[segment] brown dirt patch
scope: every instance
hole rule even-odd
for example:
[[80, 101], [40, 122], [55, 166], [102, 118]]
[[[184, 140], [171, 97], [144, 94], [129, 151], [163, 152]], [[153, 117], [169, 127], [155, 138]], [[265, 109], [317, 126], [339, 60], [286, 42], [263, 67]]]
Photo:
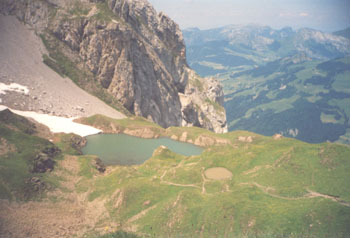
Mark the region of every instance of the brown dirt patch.
[[249, 175], [250, 174], [255, 173], [264, 168], [267, 169], [271, 168], [271, 167], [270, 165], [267, 165], [263, 166], [256, 166], [252, 169], [244, 172], [243, 174], [245, 175]]
[[242, 136], [239, 136], [238, 139], [239, 141], [244, 142], [250, 143], [253, 142], [253, 137], [251, 136], [246, 137]]
[[0, 237], [71, 237], [75, 235], [81, 236], [87, 229], [86, 224], [85, 209], [72, 203], [66, 202], [53, 203], [49, 202], [10, 203], [3, 201], [0, 204], [1, 209], [0, 216], [1, 223], [3, 224], [2, 230], [0, 233]]
[[274, 140], [279, 140], [283, 138], [284, 137], [280, 134], [275, 134], [273, 137]]
[[6, 155], [8, 153], [14, 152], [16, 151], [16, 147], [12, 144], [9, 144], [7, 140], [3, 138], [0, 138], [0, 156]]
[[88, 201], [87, 197], [90, 191], [80, 193], [76, 191], [76, 184], [82, 179], [78, 174], [80, 170], [78, 158], [74, 156], [66, 156], [64, 160], [60, 161], [53, 173], [64, 180], [60, 182], [60, 188], [46, 194], [48, 198], [42, 201], [20, 202], [9, 202], [5, 200], [0, 200], [0, 237], [22, 238], [23, 237], [33, 238], [46, 237], [58, 238], [81, 237], [87, 232], [92, 230], [104, 233], [103, 227], [108, 226], [110, 230], [117, 230], [119, 225], [112, 221], [105, 206], [107, 199], [96, 199], [92, 202]]
[[232, 174], [228, 169], [221, 167], [217, 167], [213, 168], [210, 168], [208, 169], [204, 172], [206, 177], [209, 179], [218, 180], [230, 179], [232, 178]]

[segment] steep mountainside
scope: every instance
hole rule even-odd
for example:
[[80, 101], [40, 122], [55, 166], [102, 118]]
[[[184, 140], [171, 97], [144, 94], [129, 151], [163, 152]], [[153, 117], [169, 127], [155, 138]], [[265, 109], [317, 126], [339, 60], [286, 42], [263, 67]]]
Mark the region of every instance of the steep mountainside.
[[326, 60], [345, 56], [350, 54], [350, 44], [349, 40], [341, 36], [334, 35], [306, 28], [295, 31], [291, 28], [286, 27], [280, 30], [275, 30], [269, 27], [252, 25], [244, 26], [237, 26], [234, 25], [230, 26], [208, 30], [190, 29], [184, 30], [184, 36], [187, 47], [188, 60], [191, 67], [197, 71], [202, 76], [206, 76], [221, 73], [220, 77], [225, 77], [230, 73], [255, 68], [253, 67], [263, 65], [269, 62], [284, 57], [302, 53], [313, 59], [322, 60]]
[[[90, 0], [70, 1], [40, 0], [18, 1], [6, 0], [0, 2], [1, 13], [15, 15], [22, 21], [34, 28], [41, 36], [49, 52], [45, 59], [45, 63], [61, 74], [68, 76], [81, 87], [108, 102], [108, 96], [112, 95], [113, 99], [117, 99], [126, 109], [133, 113], [150, 119], [164, 127], [172, 126], [191, 125], [203, 127], [219, 132], [227, 131], [225, 110], [218, 104], [224, 100], [221, 86], [213, 80], [209, 81], [201, 79], [187, 66], [183, 38], [178, 26], [172, 20], [162, 13], [157, 14], [153, 7], [145, 0], [108, 0], [96, 1]], [[207, 91], [202, 89], [207, 89], [211, 92], [208, 96]]]
[[[64, 117], [75, 117], [90, 116], [96, 114], [103, 114], [115, 118], [121, 118], [126, 117], [115, 109], [123, 108], [117, 103], [110, 103], [114, 108], [105, 104], [104, 102], [86, 92], [73, 83], [70, 79], [62, 77], [44, 64], [42, 56], [46, 49], [38, 36], [37, 36], [13, 16], [0, 16], [0, 103], [14, 109], [25, 111], [32, 111]], [[26, 91], [4, 90], [14, 83], [25, 87]]]

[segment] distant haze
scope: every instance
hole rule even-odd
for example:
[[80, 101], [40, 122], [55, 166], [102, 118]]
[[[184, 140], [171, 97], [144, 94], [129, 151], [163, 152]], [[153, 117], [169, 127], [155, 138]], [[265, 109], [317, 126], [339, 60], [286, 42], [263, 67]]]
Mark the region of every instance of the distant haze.
[[149, 0], [158, 12], [163, 11], [178, 23], [182, 29], [193, 27], [197, 27], [203, 29], [213, 28], [233, 24], [241, 24], [239, 25], [254, 24], [267, 25], [276, 28], [281, 28], [289, 25], [295, 29], [306, 27], [330, 32], [340, 30], [350, 26], [350, 0], [214, 0]]

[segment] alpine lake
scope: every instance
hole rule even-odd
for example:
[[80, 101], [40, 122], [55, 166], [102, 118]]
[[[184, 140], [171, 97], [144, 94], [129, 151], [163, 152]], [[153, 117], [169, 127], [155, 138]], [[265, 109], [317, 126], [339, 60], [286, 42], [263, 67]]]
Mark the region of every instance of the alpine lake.
[[147, 139], [121, 134], [98, 134], [85, 137], [88, 141], [86, 146], [82, 150], [83, 154], [87, 155], [96, 155], [102, 160], [105, 165], [122, 165], [124, 166], [142, 164], [151, 157], [155, 149], [163, 145], [172, 151], [179, 154], [187, 156], [200, 155], [204, 149], [195, 145], [177, 141], [165, 137], [154, 139]]

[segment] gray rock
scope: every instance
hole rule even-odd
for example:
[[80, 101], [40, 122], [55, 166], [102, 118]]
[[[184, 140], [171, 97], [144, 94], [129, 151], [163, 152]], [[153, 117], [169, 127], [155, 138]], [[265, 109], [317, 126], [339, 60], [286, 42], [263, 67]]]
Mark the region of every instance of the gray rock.
[[33, 162], [33, 167], [31, 171], [33, 173], [44, 173], [48, 171], [52, 171], [54, 167], [54, 161], [47, 154], [43, 153], [39, 153], [35, 158]]
[[104, 173], [106, 171], [106, 167], [100, 158], [96, 158], [95, 160], [95, 164], [94, 165], [97, 170], [101, 173]]
[[25, 198], [29, 198], [33, 195], [35, 194], [39, 194], [46, 190], [50, 188], [50, 186], [39, 178], [40, 177], [32, 177], [25, 180], [26, 187], [25, 188]]
[[[15, 15], [21, 20], [35, 28], [39, 32], [49, 32], [60, 42], [64, 43], [64, 53], [82, 68], [89, 70], [100, 84], [104, 88], [128, 110], [138, 116], [142, 116], [150, 119], [164, 127], [175, 126], [200, 126], [218, 132], [223, 132], [227, 131], [225, 111], [222, 107], [223, 99], [222, 87], [213, 79], [198, 79], [199, 84], [194, 84], [190, 82], [195, 74], [188, 66], [186, 60], [186, 51], [183, 37], [178, 25], [162, 12], [158, 14], [147, 0], [90, 0], [90, 4], [86, 1], [80, 0], [82, 5], [92, 8], [91, 4], [98, 2], [109, 5], [107, 6], [116, 15], [102, 20], [93, 16], [65, 17], [71, 6], [68, 1], [40, 0], [17, 1], [9, 0], [3, 0], [0, 4], [1, 12]], [[55, 17], [49, 17], [51, 11], [56, 5], [60, 7]], [[179, 97], [188, 98], [181, 101]], [[109, 15], [103, 12], [99, 12], [102, 14]]]
[[54, 146], [49, 146], [45, 148], [41, 151], [41, 152], [36, 155], [32, 163], [32, 167], [31, 172], [34, 173], [43, 173], [52, 171], [54, 168], [55, 163], [54, 158], [56, 156], [60, 153], [61, 153], [60, 149]]
[[70, 139], [70, 142], [71, 146], [79, 152], [79, 154], [83, 154], [81, 150], [82, 150], [82, 148], [86, 146], [87, 142], [87, 139], [84, 137], [83, 137], [76, 135], [72, 135]]

